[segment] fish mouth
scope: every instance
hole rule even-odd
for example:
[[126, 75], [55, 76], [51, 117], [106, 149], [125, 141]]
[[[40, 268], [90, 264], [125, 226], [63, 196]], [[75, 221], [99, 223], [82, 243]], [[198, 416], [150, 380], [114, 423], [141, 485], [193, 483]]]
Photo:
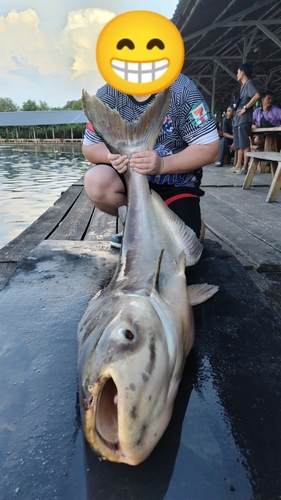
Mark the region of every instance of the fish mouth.
[[121, 78], [126, 81], [130, 83], [149, 83], [158, 79], [167, 71], [169, 64], [168, 58], [161, 60], [149, 62], [136, 62], [122, 61], [114, 58], [111, 62], [111, 66], [114, 72]]
[[95, 425], [97, 434], [101, 440], [108, 448], [116, 451], [119, 449], [118, 426], [118, 408], [117, 404], [118, 400], [118, 393], [117, 388], [112, 378], [108, 378], [102, 387], [99, 395], [96, 410], [96, 414]]

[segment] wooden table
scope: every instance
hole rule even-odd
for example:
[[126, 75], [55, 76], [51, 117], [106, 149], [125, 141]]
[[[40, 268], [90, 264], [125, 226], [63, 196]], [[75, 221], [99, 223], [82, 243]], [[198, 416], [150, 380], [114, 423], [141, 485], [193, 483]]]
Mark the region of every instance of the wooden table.
[[[264, 136], [264, 152], [278, 152], [278, 143], [277, 138], [281, 132], [281, 127], [270, 127], [266, 128], [260, 128], [252, 129], [252, 135], [260, 135]], [[261, 173], [268, 172], [269, 168], [264, 161], [260, 160], [257, 165], [257, 169]], [[251, 136], [251, 152], [254, 152], [255, 148]]]
[[273, 178], [268, 194], [266, 198], [266, 202], [271, 202], [276, 201], [281, 188], [281, 153], [270, 151], [266, 151], [260, 152], [259, 151], [255, 152], [247, 153], [247, 156], [251, 158], [250, 161], [247, 174], [242, 187], [244, 189], [249, 189], [258, 165], [259, 161], [269, 161]]
[[264, 151], [270, 152], [270, 151], [274, 152], [278, 152], [277, 145], [277, 136], [281, 134], [281, 126], [279, 127], [258, 128], [252, 129], [252, 135], [259, 134], [261, 134], [265, 136], [264, 149]]

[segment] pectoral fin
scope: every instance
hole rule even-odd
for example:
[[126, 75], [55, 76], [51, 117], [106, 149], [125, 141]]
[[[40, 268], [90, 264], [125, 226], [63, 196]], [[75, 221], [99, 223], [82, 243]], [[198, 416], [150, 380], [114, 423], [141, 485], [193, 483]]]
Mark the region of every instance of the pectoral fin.
[[218, 291], [219, 287], [215, 285], [210, 285], [206, 283], [202, 284], [200, 284], [192, 285], [188, 286], [188, 291], [190, 300], [190, 304], [193, 306], [204, 302], [214, 295], [217, 291]]

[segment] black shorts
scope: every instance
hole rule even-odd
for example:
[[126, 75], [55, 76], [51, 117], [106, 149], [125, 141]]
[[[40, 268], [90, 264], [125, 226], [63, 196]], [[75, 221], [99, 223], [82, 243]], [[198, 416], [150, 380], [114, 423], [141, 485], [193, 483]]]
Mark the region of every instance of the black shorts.
[[[178, 188], [168, 185], [160, 185], [153, 183], [149, 183], [150, 188], [157, 192], [173, 212], [177, 214], [196, 234], [199, 239], [201, 226], [200, 196], [205, 193], [201, 189], [199, 190], [200, 194], [191, 193], [187, 188], [182, 187]], [[123, 183], [124, 184], [125, 194], [127, 194], [126, 184], [123, 174], [120, 174], [116, 171]], [[111, 164], [107, 165], [113, 168]]]
[[242, 124], [233, 127], [233, 131], [234, 147], [236, 149], [242, 149], [242, 150], [246, 149], [251, 146], [250, 145], [250, 141], [249, 137], [251, 133], [251, 124], [250, 122], [240, 123]]

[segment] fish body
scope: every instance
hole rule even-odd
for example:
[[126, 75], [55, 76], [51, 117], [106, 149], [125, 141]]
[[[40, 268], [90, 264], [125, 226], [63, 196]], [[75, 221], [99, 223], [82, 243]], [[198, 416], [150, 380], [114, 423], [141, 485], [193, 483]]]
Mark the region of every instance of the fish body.
[[[193, 265], [199, 260], [203, 247], [192, 230], [170, 210], [155, 192], [150, 191], [147, 176], [136, 173], [129, 166], [125, 175], [128, 193], [128, 204], [120, 256], [114, 276], [107, 288], [91, 300], [78, 328], [78, 372], [81, 410], [85, 436], [92, 448], [105, 459], [137, 465], [149, 455], [163, 434], [170, 420], [177, 391], [185, 361], [194, 341], [194, 323], [191, 305], [205, 301], [217, 291], [217, 287], [209, 285], [186, 286], [185, 265]], [[111, 151], [130, 156], [136, 151], [152, 150], [165, 116], [170, 100], [169, 89], [158, 95], [153, 105], [149, 106], [138, 122], [128, 123], [122, 120], [118, 113], [103, 105], [99, 100], [84, 93], [83, 98], [84, 110], [98, 134], [102, 136]]]

